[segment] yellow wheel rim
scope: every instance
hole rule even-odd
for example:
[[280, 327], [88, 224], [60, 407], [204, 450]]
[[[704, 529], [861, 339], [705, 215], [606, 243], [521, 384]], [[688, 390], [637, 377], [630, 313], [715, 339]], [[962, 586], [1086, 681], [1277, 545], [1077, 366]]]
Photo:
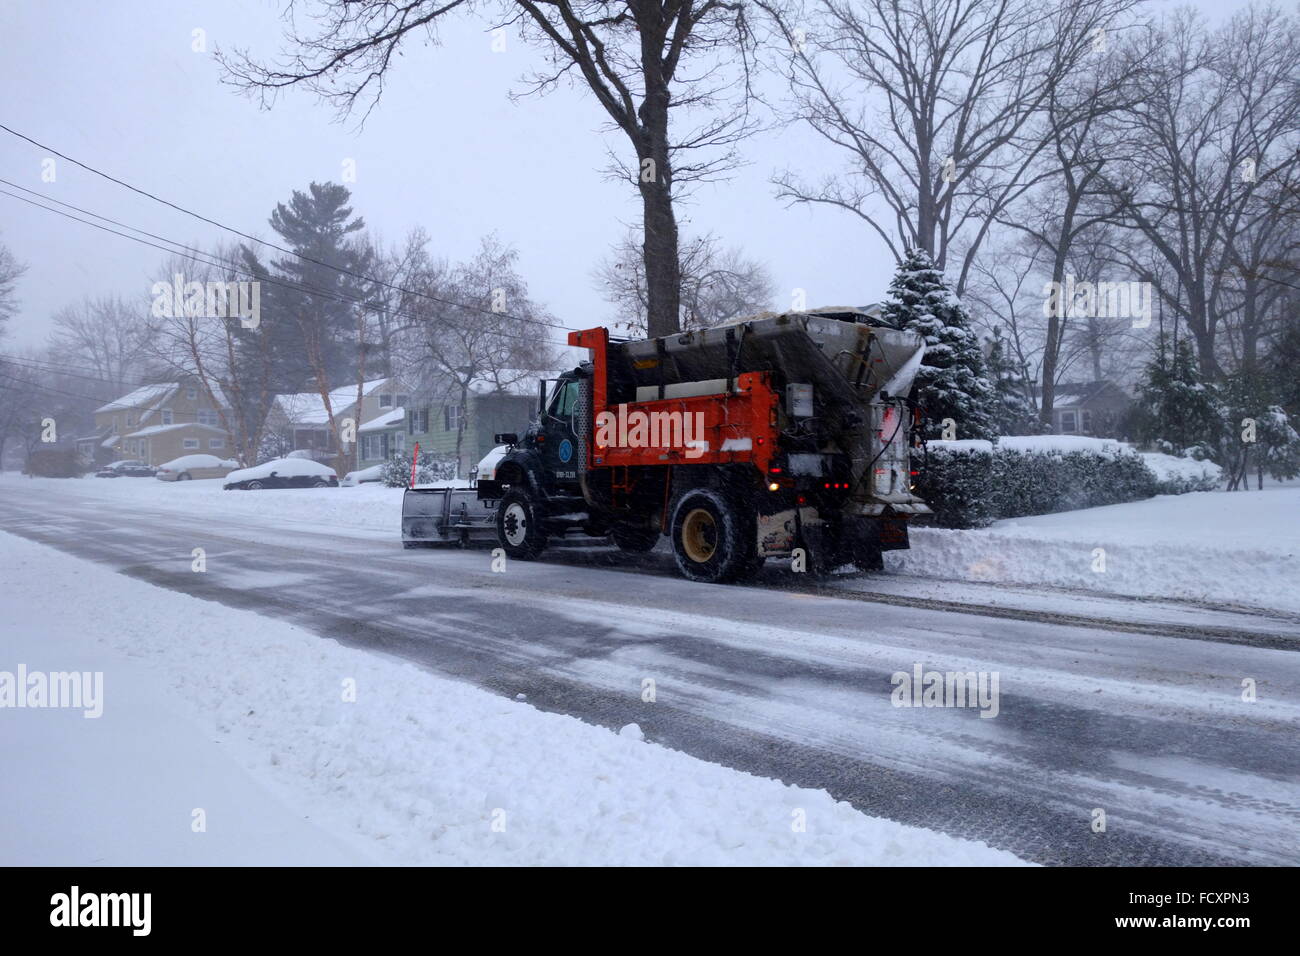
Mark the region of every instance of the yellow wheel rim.
[[688, 513], [683, 523], [681, 534], [684, 549], [688, 557], [696, 563], [705, 563], [713, 557], [717, 547], [717, 526], [711, 513], [703, 508], [696, 508]]

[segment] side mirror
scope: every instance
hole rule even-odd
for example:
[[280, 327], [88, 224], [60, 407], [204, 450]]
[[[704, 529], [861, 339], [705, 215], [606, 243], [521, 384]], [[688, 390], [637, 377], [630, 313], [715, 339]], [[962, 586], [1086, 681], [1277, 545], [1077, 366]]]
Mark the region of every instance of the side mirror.
[[517, 445], [519, 440], [517, 433], [499, 433], [494, 435], [494, 444], [499, 445]]

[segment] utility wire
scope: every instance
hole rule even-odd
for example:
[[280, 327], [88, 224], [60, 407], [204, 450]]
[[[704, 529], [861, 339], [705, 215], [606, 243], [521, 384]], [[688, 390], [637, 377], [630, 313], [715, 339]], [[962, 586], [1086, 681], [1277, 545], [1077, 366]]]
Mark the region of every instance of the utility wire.
[[[404, 294], [426, 298], [446, 305], [493, 315], [508, 315], [454, 301], [430, 294], [397, 286], [380, 279], [339, 267], [269, 241], [261, 239], [186, 208], [133, 185], [45, 145], [1, 123], [0, 129], [33, 145], [107, 180], [168, 207], [245, 239], [274, 249], [280, 252], [360, 280], [377, 284]], [[531, 322], [567, 332], [571, 330], [567, 327], [524, 316], [509, 315], [512, 318]]]
[[[374, 304], [336, 292], [267, 275], [259, 275], [220, 257], [198, 250], [190, 252], [193, 248], [172, 240], [45, 196], [41, 197], [102, 220], [142, 234], [177, 247], [171, 248], [121, 232], [16, 194], [0, 189], [0, 194], [117, 236], [214, 268], [225, 269], [237, 275], [248, 276], [251, 281], [257, 281], [347, 304], [374, 308]], [[384, 313], [418, 322], [423, 317], [400, 309], [384, 309]], [[530, 342], [537, 341], [526, 335], [492, 329], [491, 334]], [[475, 307], [464, 307], [473, 311], [527, 321], [541, 322], [506, 313], [494, 313]], [[542, 339], [549, 345], [567, 347], [567, 342], [563, 343], [548, 339]], [[41, 195], [23, 187], [15, 186], [34, 195]], [[0, 179], [5, 185], [14, 185], [5, 180]]]

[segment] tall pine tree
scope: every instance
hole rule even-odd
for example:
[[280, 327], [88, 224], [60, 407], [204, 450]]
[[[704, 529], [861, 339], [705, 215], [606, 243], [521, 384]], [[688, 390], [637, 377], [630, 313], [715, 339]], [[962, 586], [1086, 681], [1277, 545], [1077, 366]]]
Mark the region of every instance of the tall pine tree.
[[[335, 183], [312, 183], [306, 192], [294, 190], [288, 203], [278, 203], [269, 220], [282, 245], [293, 252], [264, 264], [247, 245], [242, 250], [245, 266], [255, 276], [273, 280], [262, 285], [263, 347], [269, 342], [272, 386], [275, 392], [293, 392], [349, 384], [357, 379], [357, 301], [367, 300], [370, 290], [366, 282], [354, 276], [367, 274], [373, 266], [367, 247], [353, 236], [365, 227], [362, 219], [353, 215], [348, 188]], [[324, 373], [325, 383], [318, 383], [318, 371]]]
[[955, 437], [990, 439], [997, 435], [994, 421], [997, 395], [989, 380], [977, 336], [971, 328], [968, 313], [924, 249], [909, 249], [895, 274], [883, 312], [884, 320], [897, 328], [916, 332], [924, 338], [927, 349], [912, 392], [926, 412], [925, 438], [934, 439], [945, 437], [944, 419], [951, 419], [955, 426]]

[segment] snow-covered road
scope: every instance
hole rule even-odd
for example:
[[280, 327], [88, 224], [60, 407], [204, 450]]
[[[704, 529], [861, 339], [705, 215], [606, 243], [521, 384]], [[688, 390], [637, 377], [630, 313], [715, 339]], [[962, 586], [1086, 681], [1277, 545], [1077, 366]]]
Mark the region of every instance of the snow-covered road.
[[[558, 548], [539, 563], [513, 562], [496, 574], [488, 550], [402, 550], [395, 529], [329, 529], [274, 515], [274, 501], [310, 492], [261, 492], [267, 515], [183, 513], [67, 482], [0, 496], [0, 527], [165, 587], [299, 623], [345, 643], [391, 654], [533, 705], [615, 728], [635, 721], [648, 738], [711, 761], [829, 792], [870, 814], [973, 838], [1044, 864], [1300, 863], [1300, 627], [1289, 617], [1061, 594], [928, 584], [893, 575], [818, 588], [774, 569], [751, 587], [702, 586], [676, 578], [665, 555], [630, 558], [606, 548]], [[986, 720], [973, 708], [894, 707], [891, 674], [922, 670], [996, 672], [1001, 682], [997, 716]], [[207, 571], [192, 572], [192, 550], [205, 548]], [[1096, 809], [1106, 811], [1106, 832], [1092, 831]], [[1257, 700], [1241, 699], [1246, 679], [1255, 681]]]

